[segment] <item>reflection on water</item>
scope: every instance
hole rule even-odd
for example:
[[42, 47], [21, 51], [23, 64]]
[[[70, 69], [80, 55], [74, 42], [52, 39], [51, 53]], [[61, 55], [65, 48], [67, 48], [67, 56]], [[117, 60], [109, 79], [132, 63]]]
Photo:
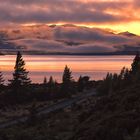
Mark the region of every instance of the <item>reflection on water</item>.
[[[23, 55], [25, 62], [26, 60], [26, 67], [29, 72], [30, 70], [30, 76], [33, 82], [35, 82], [35, 83], [39, 82], [39, 83], [43, 81], [43, 77], [45, 76], [49, 78], [51, 75], [59, 82], [61, 82], [62, 73], [65, 66], [66, 65], [71, 68], [72, 72], [73, 70], [73, 75], [74, 79], [76, 79], [81, 75], [87, 75], [91, 76], [91, 78], [96, 80], [101, 79], [105, 76], [107, 72], [116, 72], [118, 73], [123, 66], [124, 66], [129, 68], [131, 64], [134, 57], [135, 56], [60, 56], [54, 55], [56, 56], [46, 55], [48, 56], [41, 55], [43, 56], [37, 55], [25, 55], [24, 57]], [[15, 63], [16, 56], [12, 55], [7, 55], [5, 56], [0, 56], [0, 70], [4, 73], [4, 77], [6, 80], [11, 79], [12, 74]]]

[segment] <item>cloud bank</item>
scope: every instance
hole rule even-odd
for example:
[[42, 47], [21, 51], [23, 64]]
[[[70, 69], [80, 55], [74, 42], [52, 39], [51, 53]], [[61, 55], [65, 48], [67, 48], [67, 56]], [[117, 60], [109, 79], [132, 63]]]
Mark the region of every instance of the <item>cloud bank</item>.
[[43, 23], [47, 24], [52, 23], [63, 23], [84, 24], [110, 24], [127, 23], [131, 22], [140, 21], [140, 17], [139, 14], [140, 10], [139, 8], [140, 4], [139, 0], [123, 0], [125, 1], [119, 0], [110, 1], [108, 0], [103, 1], [101, 0], [96, 1], [94, 0], [41, 0], [4, 0], [6, 1], [1, 0], [0, 3], [0, 22], [1, 26], [11, 25], [16, 26], [14, 25], [19, 25], [33, 23]]
[[109, 31], [96, 28], [92, 28], [80, 27], [72, 25], [56, 26], [51, 26], [41, 25], [43, 26], [38, 26], [24, 27], [17, 30], [10, 30], [5, 33], [8, 35], [8, 40], [12, 43], [14, 43], [21, 48], [22, 48], [27, 51], [40, 51], [48, 53], [49, 52], [58, 52], [79, 53], [95, 53], [108, 52], [125, 51], [129, 50], [133, 51], [137, 51], [140, 47], [140, 37], [135, 35], [128, 32], [117, 34], [114, 33]]

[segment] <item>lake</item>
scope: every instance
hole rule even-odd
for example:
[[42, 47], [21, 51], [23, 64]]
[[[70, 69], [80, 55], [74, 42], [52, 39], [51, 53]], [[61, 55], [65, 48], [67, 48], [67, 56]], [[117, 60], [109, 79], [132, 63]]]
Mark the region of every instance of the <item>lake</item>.
[[[29, 75], [31, 79], [34, 83], [42, 83], [45, 75], [46, 76], [48, 80], [50, 76], [52, 76], [59, 82], [61, 82], [62, 76], [63, 71], [66, 64], [67, 66], [71, 68], [72, 72], [73, 78], [77, 80], [80, 75], [85, 76], [83, 75], [87, 75], [91, 77], [91, 79], [97, 80], [102, 79], [106, 76], [107, 72], [117, 73], [120, 72], [121, 68], [124, 66], [130, 68], [131, 64], [133, 60], [134, 56], [128, 55], [130, 56], [115, 56], [117, 55], [111, 56], [69, 56], [61, 55], [63, 56], [57, 55], [23, 55], [23, 57], [26, 63], [26, 69], [29, 71]], [[11, 55], [7, 55], [3, 56], [0, 56], [0, 71], [2, 71], [7, 84], [7, 80], [12, 78], [12, 75], [14, 68], [16, 57], [17, 56]]]

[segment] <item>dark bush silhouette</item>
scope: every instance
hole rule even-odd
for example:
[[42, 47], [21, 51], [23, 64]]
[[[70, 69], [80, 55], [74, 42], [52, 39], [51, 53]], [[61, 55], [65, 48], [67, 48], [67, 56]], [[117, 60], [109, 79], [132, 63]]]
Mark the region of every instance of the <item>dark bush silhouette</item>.
[[78, 80], [78, 91], [82, 92], [84, 89], [89, 87], [89, 83], [90, 77], [88, 76], [82, 76], [84, 77], [80, 76]]

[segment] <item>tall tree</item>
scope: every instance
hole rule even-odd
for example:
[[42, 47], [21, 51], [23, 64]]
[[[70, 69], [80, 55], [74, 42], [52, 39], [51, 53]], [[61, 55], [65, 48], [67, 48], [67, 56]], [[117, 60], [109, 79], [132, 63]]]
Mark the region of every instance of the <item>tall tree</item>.
[[81, 92], [82, 92], [84, 88], [83, 85], [82, 77], [81, 74], [78, 80], [78, 91]]
[[140, 56], [138, 51], [134, 59], [132, 64], [131, 65], [131, 74], [135, 74], [134, 75], [138, 73], [139, 71], [140, 73]]
[[71, 68], [66, 67], [68, 66], [66, 64], [63, 74], [63, 79], [62, 77], [63, 84], [68, 85], [72, 82], [72, 73], [70, 69]]
[[52, 87], [54, 84], [55, 83], [52, 76], [51, 75], [48, 82], [48, 86]]
[[68, 97], [70, 93], [74, 91], [73, 84], [72, 85], [73, 80], [72, 77], [72, 73], [70, 69], [71, 68], [66, 67], [68, 66], [66, 65], [64, 70], [62, 80], [62, 84], [61, 93], [63, 94], [68, 93], [66, 96], [68, 95]]
[[14, 79], [10, 80], [10, 85], [15, 88], [17, 88], [21, 86], [25, 86], [30, 84], [31, 82], [30, 78], [28, 78], [28, 73], [30, 72], [26, 71], [25, 66], [25, 62], [22, 57], [22, 55], [19, 51], [17, 54], [16, 63], [14, 69], [13, 78]]
[[56, 91], [55, 92], [56, 88], [56, 84], [52, 76], [51, 75], [48, 83], [48, 92], [50, 95], [50, 97], [54, 97], [52, 96], [54, 95]]
[[43, 83], [45, 85], [47, 85], [47, 79], [45, 75]]

